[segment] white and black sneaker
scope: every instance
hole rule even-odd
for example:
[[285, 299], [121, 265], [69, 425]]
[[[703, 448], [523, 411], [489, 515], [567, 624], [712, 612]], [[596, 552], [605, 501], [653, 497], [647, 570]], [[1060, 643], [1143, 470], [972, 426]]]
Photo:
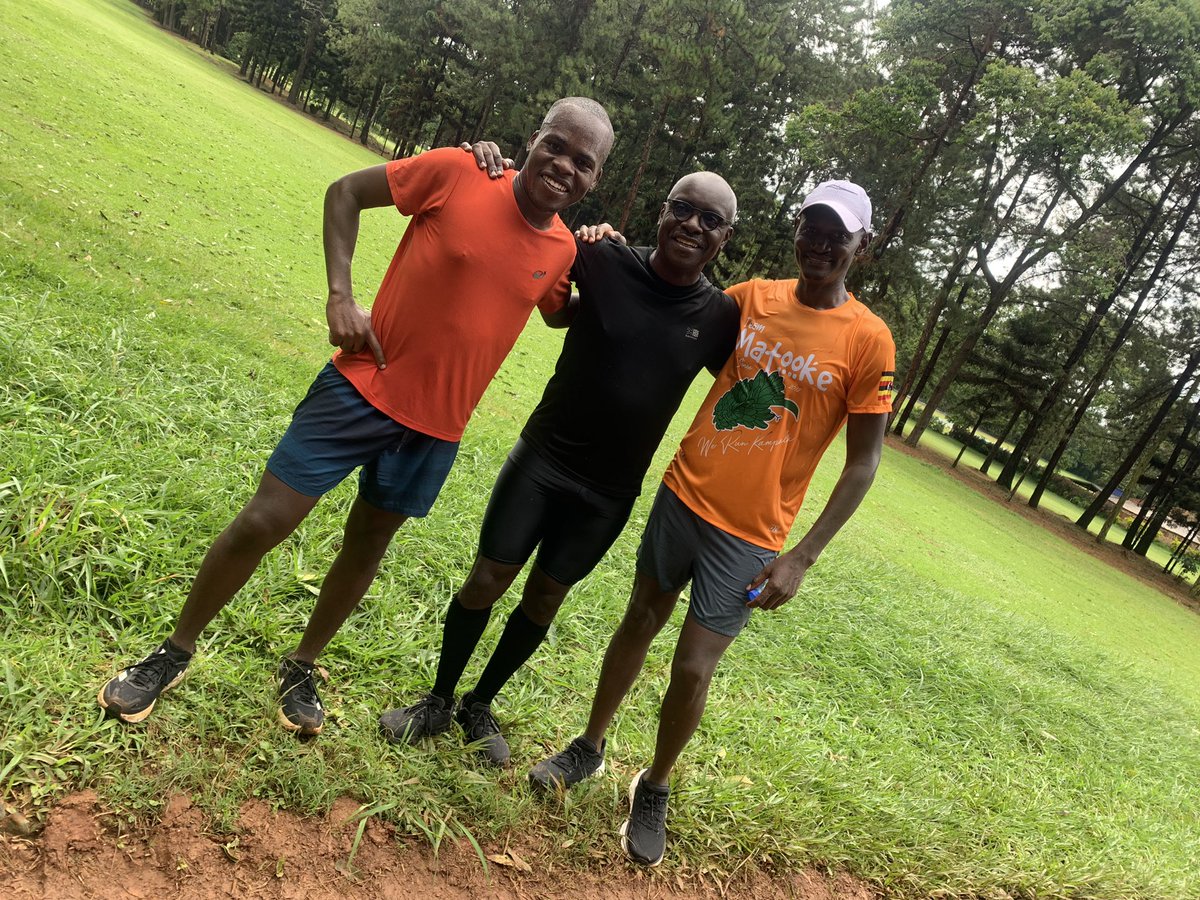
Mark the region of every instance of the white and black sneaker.
[[604, 753], [606, 741], [602, 740], [599, 749], [585, 737], [581, 736], [576, 738], [562, 751], [536, 764], [529, 773], [529, 780], [532, 786], [547, 790], [565, 790], [590, 777], [602, 774], [605, 767]]
[[193, 655], [175, 646], [167, 639], [145, 659], [122, 670], [102, 687], [97, 696], [98, 703], [109, 715], [127, 723], [137, 723], [149, 716], [160, 694], [178, 685]]
[[281, 660], [276, 673], [276, 683], [278, 699], [277, 718], [283, 727], [303, 737], [318, 735], [323, 727], [325, 715], [313, 676], [324, 677], [324, 673], [314, 664], [286, 657]]
[[648, 769], [643, 769], [634, 777], [629, 790], [630, 814], [620, 829], [622, 848], [633, 861], [650, 866], [657, 866], [662, 860], [665, 850], [667, 808], [670, 791], [669, 787], [650, 784], [643, 779]]
[[168, 637], [145, 659], [121, 670], [103, 686], [95, 697], [107, 713], [124, 722], [140, 722], [151, 713], [159, 695], [180, 683], [192, 658], [192, 654], [175, 646]]

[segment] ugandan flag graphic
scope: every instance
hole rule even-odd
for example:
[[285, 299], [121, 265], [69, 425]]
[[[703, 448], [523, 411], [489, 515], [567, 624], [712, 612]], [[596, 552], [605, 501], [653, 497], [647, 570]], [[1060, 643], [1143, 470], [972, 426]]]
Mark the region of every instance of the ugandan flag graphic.
[[894, 371], [885, 371], [882, 372], [878, 390], [878, 401], [891, 403], [892, 398], [894, 375]]

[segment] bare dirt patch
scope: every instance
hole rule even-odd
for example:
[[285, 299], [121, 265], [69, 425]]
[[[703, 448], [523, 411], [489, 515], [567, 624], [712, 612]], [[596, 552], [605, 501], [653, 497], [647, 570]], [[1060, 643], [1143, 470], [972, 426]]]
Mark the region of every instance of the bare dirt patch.
[[844, 875], [832, 878], [813, 870], [794, 873], [754, 873], [723, 883], [700, 876], [688, 880], [668, 871], [636, 869], [614, 855], [593, 871], [541, 865], [538, 847], [483, 847], [485, 854], [502, 857], [508, 863], [490, 862], [486, 874], [474, 849], [466, 842], [444, 844], [436, 857], [424, 846], [396, 835], [390, 824], [369, 818], [358, 843], [357, 803], [346, 798], [337, 802], [324, 819], [312, 819], [277, 811], [256, 800], [244, 804], [234, 834], [213, 834], [203, 813], [181, 795], [170, 800], [157, 827], [145, 833], [120, 829], [90, 790], [68, 796], [50, 811], [44, 828], [38, 836], [0, 838], [0, 880], [5, 898], [123, 898], [168, 897], [201, 900], [213, 898], [427, 898], [431, 900], [520, 900], [589, 897], [619, 900], [705, 898], [740, 900], [876, 900], [879, 895], [866, 884]]
[[887, 436], [888, 446], [936, 467], [970, 488], [1051, 532], [1087, 554], [1167, 595], [1192, 610], [1200, 613], [1200, 598], [1189, 592], [1189, 587], [1172, 576], [1163, 572], [1160, 566], [1109, 541], [1100, 542], [1092, 535], [1057, 513], [1042, 509], [1033, 509], [1021, 500], [1008, 501], [1008, 492], [1000, 487], [990, 478], [971, 466], [951, 468], [946, 457], [936, 451], [923, 447], [913, 448], [891, 434]]

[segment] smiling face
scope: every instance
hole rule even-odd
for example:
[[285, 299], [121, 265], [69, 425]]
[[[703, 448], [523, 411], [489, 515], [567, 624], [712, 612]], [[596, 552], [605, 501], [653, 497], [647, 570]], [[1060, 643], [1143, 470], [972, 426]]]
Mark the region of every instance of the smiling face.
[[864, 230], [849, 232], [837, 213], [826, 205], [813, 205], [805, 210], [798, 219], [794, 236], [796, 257], [802, 280], [812, 287], [842, 285], [855, 256], [866, 249], [869, 239], [868, 233]]
[[680, 179], [672, 189], [663, 205], [658, 222], [657, 245], [650, 262], [659, 276], [670, 283], [684, 285], [692, 284], [699, 278], [704, 266], [716, 256], [731, 236], [736, 212], [736, 196], [726, 181], [715, 173], [699, 172]]
[[521, 210], [528, 220], [537, 227], [545, 227], [555, 214], [581, 199], [599, 179], [604, 161], [612, 143], [612, 132], [609, 126], [594, 116], [574, 106], [556, 107], [530, 139], [527, 158], [518, 177], [515, 190]]

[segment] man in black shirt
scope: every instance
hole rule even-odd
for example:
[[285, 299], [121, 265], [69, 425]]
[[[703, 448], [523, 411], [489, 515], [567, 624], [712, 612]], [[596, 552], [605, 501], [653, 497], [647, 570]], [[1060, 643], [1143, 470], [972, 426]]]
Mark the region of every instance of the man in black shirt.
[[[488, 762], [504, 765], [510, 752], [489, 707], [496, 693], [539, 646], [571, 586], [591, 571], [618, 536], [628, 518], [653, 455], [690, 384], [702, 367], [716, 373], [733, 350], [739, 320], [737, 306], [701, 273], [729, 239], [736, 214], [736, 196], [722, 177], [701, 171], [678, 181], [662, 206], [655, 248], [631, 248], [612, 240], [578, 242], [572, 277], [579, 291], [556, 370], [499, 475], [484, 518], [478, 552], [468, 579], [448, 605], [435, 684], [429, 694], [413, 705], [385, 713], [379, 721], [384, 736], [396, 743], [409, 743], [446, 730], [455, 717]], [[516, 607], [476, 687], [463, 697], [454, 713], [454, 691], [497, 602], [537, 547], [538, 554]]]

